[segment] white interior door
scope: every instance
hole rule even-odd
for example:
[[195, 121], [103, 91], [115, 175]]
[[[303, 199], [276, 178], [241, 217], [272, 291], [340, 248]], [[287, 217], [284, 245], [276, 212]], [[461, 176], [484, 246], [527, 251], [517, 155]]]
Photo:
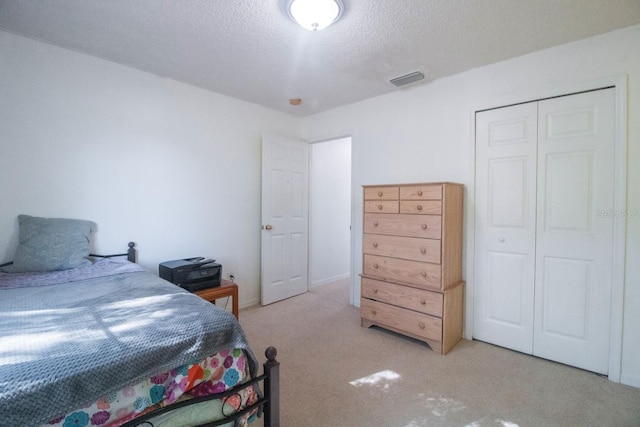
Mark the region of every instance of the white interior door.
[[612, 212], [614, 205], [614, 154], [615, 122], [614, 89], [607, 89], [481, 112], [476, 115], [476, 205], [474, 337], [499, 345], [600, 373], [608, 373], [612, 278], [613, 221], [601, 212]]
[[522, 352], [531, 353], [533, 344], [533, 318], [536, 220], [535, 215], [537, 126], [536, 121], [537, 104], [533, 102], [508, 108], [502, 108], [478, 113], [476, 119], [476, 191], [475, 282], [474, 337]]
[[307, 143], [294, 139], [277, 136], [265, 135], [262, 140], [262, 227], [261, 250], [261, 303], [265, 305], [306, 292], [308, 287], [308, 174], [309, 164], [308, 155], [309, 151]]
[[601, 212], [612, 212], [614, 205], [614, 89], [607, 89], [547, 100], [539, 102], [538, 177], [535, 293], [534, 354], [539, 356], [603, 374], [608, 373], [613, 240], [613, 220]]

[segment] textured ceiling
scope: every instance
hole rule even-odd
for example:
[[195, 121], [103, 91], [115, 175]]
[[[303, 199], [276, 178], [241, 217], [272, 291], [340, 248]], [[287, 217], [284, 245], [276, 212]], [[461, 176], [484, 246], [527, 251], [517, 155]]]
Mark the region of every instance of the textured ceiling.
[[[427, 74], [424, 82], [513, 57], [640, 23], [640, 0], [344, 0], [345, 11], [340, 21], [320, 32], [309, 32], [291, 22], [284, 9], [286, 0], [0, 0], [0, 29], [144, 70], [247, 101], [300, 116], [308, 115], [397, 90], [388, 80], [418, 70]], [[302, 98], [302, 104], [296, 107], [289, 105], [289, 98]]]

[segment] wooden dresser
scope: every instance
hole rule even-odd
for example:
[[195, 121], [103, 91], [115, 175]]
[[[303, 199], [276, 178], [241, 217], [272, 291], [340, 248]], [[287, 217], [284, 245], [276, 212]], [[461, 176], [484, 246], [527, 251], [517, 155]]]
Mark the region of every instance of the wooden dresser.
[[375, 325], [424, 341], [435, 351], [446, 354], [462, 337], [463, 290], [464, 284], [461, 280], [462, 260], [463, 186], [459, 183], [423, 183], [415, 184], [364, 186], [363, 264], [361, 288], [361, 320], [363, 328]]

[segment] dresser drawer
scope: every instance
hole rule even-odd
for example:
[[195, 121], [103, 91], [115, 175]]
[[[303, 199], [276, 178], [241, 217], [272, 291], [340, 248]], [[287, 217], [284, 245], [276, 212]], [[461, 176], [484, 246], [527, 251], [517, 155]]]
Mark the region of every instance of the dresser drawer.
[[364, 254], [363, 261], [363, 275], [367, 276], [415, 286], [420, 288], [441, 290], [441, 266], [437, 264], [426, 263], [366, 254]]
[[364, 200], [398, 200], [399, 196], [399, 187], [394, 187], [382, 186], [380, 187], [368, 187], [364, 188]]
[[442, 185], [420, 185], [418, 186], [404, 186], [400, 187], [400, 200], [442, 200]]
[[361, 300], [361, 317], [376, 323], [400, 330], [418, 337], [435, 341], [442, 342], [442, 319], [440, 318], [397, 307], [387, 304], [363, 298]]
[[370, 234], [363, 234], [363, 253], [385, 256], [439, 264], [441, 256], [441, 240], [393, 236]]
[[419, 289], [388, 282], [384, 282], [362, 277], [361, 292], [362, 297], [386, 303], [439, 317], [443, 316], [443, 294], [436, 292]]
[[364, 212], [390, 213], [395, 213], [396, 215], [399, 211], [399, 203], [396, 199], [396, 201], [364, 201]]
[[437, 239], [441, 239], [441, 217], [433, 215], [390, 215], [371, 213], [364, 214], [364, 232], [367, 233], [393, 235]]
[[401, 200], [400, 203], [400, 213], [405, 214], [433, 215], [441, 215], [442, 211], [442, 201], [413, 201]]

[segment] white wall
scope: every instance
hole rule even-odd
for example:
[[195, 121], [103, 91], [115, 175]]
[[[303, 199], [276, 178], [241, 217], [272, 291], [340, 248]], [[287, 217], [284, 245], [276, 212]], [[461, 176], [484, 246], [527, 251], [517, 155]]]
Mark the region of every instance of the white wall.
[[[566, 93], [606, 81], [615, 81], [621, 76], [628, 76], [628, 149], [627, 208], [635, 212], [640, 208], [640, 118], [640, 29], [639, 25], [495, 64], [309, 117], [304, 120], [303, 137], [308, 140], [320, 140], [347, 134], [352, 135], [353, 154], [353, 193], [356, 207], [354, 229], [355, 236], [354, 281], [355, 301], [359, 301], [358, 275], [361, 271], [362, 185], [371, 184], [432, 181], [450, 181], [466, 184], [466, 226], [473, 215], [472, 199], [468, 190], [473, 188], [473, 112], [475, 108], [496, 106]], [[624, 293], [624, 318], [621, 381], [640, 387], [640, 296], [640, 217], [627, 218], [627, 232]], [[469, 318], [473, 305], [470, 272], [465, 265], [465, 275], [467, 279], [466, 326], [465, 336], [469, 337], [473, 328]], [[465, 242], [465, 259], [469, 261], [468, 249]]]
[[17, 215], [23, 213], [37, 216], [85, 218], [97, 222], [99, 230], [95, 237], [95, 250], [100, 253], [122, 252], [130, 240], [138, 243], [140, 264], [155, 272], [160, 261], [193, 256], [211, 256], [222, 264], [225, 275], [233, 270], [240, 287], [240, 302], [243, 306], [259, 302], [260, 256], [261, 138], [262, 132], [297, 136], [300, 119], [144, 72], [0, 31], [0, 223], [0, 261], [11, 261], [17, 241]]
[[[154, 271], [162, 260], [198, 255], [216, 257], [227, 272], [233, 270], [240, 285], [241, 305], [259, 301], [260, 181], [260, 134], [275, 133], [317, 141], [352, 135], [355, 255], [353, 280], [361, 270], [362, 184], [451, 180], [472, 186], [472, 110], [480, 106], [494, 106], [562, 93], [588, 83], [628, 75], [628, 210], [640, 210], [640, 117], [640, 25], [601, 36], [538, 52], [327, 112], [302, 120], [143, 72], [2, 32], [0, 32], [0, 261], [10, 260], [17, 240], [17, 214], [86, 218], [97, 222], [96, 251], [119, 252], [130, 239], [139, 244], [141, 264]], [[640, 262], [640, 218], [627, 218], [622, 363], [622, 382], [640, 386]], [[467, 219], [474, 210], [467, 192]]]
[[351, 190], [351, 138], [342, 138], [310, 145], [311, 164], [310, 173], [310, 218], [309, 279], [311, 287], [323, 284], [348, 277], [350, 273], [350, 254]]

